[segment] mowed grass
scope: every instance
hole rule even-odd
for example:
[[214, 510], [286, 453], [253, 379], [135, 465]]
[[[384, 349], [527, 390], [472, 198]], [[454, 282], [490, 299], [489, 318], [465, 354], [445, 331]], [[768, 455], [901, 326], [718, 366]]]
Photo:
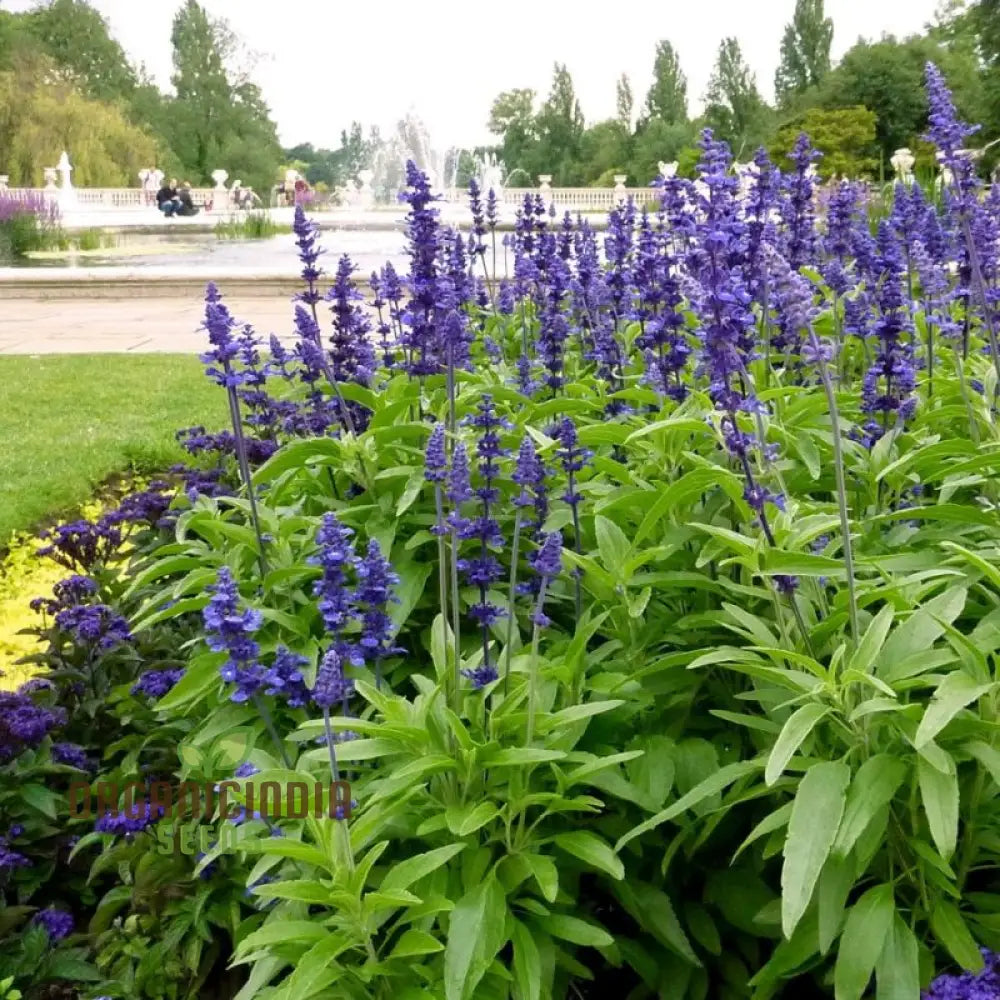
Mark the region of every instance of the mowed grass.
[[185, 457], [173, 438], [178, 428], [201, 424], [211, 429], [221, 428], [228, 417], [224, 392], [206, 377], [197, 359], [186, 355], [50, 355], [38, 357], [0, 355], [0, 550], [15, 531], [31, 529], [84, 503], [99, 485], [114, 474], [133, 470], [141, 473], [158, 472]]

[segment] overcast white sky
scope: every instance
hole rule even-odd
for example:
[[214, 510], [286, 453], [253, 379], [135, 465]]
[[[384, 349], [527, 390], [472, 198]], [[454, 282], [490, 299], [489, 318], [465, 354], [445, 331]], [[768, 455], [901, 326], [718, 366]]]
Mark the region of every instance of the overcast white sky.
[[[649, 85], [656, 40], [670, 38], [678, 52], [689, 82], [689, 97], [695, 107], [703, 96], [721, 37], [736, 35], [764, 93], [770, 97], [782, 31], [794, 8], [794, 0], [598, 0], [594, 4], [570, 0], [495, 0], [491, 3], [439, 0], [201, 0], [213, 15], [225, 17], [261, 59], [254, 74], [272, 108], [284, 144], [337, 145], [340, 130], [353, 119], [387, 128], [412, 107], [428, 124], [435, 147], [470, 146], [491, 141], [485, 125], [492, 100], [501, 90], [530, 86], [543, 95], [548, 91], [554, 60], [567, 63], [588, 122], [613, 115], [616, 78], [624, 71], [630, 75], [638, 107]], [[162, 86], [168, 86], [171, 67], [170, 26], [180, 0], [90, 0], [110, 22], [112, 30], [134, 61], [143, 62]], [[839, 56], [861, 36], [917, 33], [932, 18], [939, 0], [827, 0], [826, 9], [835, 22], [834, 57]], [[32, 0], [0, 0], [3, 9], [22, 10], [32, 6]]]

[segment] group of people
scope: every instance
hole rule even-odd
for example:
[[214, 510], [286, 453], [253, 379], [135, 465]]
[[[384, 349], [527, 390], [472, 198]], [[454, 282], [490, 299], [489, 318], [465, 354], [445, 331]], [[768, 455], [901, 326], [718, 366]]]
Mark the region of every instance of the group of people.
[[156, 200], [158, 209], [168, 218], [176, 216], [189, 217], [198, 214], [199, 208], [193, 201], [190, 183], [186, 182], [179, 187], [176, 179], [171, 179], [169, 183], [164, 185], [157, 193]]

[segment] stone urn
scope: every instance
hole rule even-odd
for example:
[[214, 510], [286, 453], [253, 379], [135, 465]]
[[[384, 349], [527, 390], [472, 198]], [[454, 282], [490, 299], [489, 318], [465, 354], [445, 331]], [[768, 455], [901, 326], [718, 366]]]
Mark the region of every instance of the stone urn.
[[540, 187], [539, 193], [546, 199], [551, 198], [552, 192], [551, 184], [553, 175], [538, 175], [538, 179]]
[[623, 202], [627, 197], [627, 192], [626, 185], [627, 175], [623, 174], [613, 175], [614, 185], [614, 194], [616, 199]]
[[910, 149], [905, 147], [897, 150], [894, 155], [890, 158], [890, 162], [896, 175], [897, 180], [905, 184], [913, 183], [914, 177], [913, 169], [916, 159]]
[[57, 191], [57, 181], [58, 173], [56, 167], [47, 167], [43, 169], [44, 186], [46, 191]]
[[679, 166], [679, 161], [667, 162], [661, 160], [658, 164], [659, 173], [665, 180], [676, 176]]
[[215, 191], [225, 191], [226, 189], [225, 185], [229, 175], [227, 171], [219, 169], [212, 172], [211, 176], [215, 184]]
[[0, 191], [4, 191], [8, 190], [9, 180], [9, 175], [4, 175], [0, 174]]

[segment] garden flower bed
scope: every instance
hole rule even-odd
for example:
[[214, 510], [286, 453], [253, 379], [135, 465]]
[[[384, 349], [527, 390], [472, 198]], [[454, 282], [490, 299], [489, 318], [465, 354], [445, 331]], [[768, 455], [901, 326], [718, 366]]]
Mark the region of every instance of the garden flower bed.
[[[37, 605], [40, 677], [0, 700], [1, 974], [28, 997], [466, 1000], [632, 997], [918, 1000], [937, 975], [931, 998], [990, 996], [1000, 932], [996, 653], [1000, 645], [996, 298], [1000, 280], [1000, 196], [981, 194], [941, 76], [928, 67], [933, 136], [953, 174], [940, 211], [918, 187], [897, 187], [891, 212], [872, 232], [854, 184], [839, 183], [819, 220], [807, 136], [783, 175], [763, 155], [744, 199], [727, 149], [705, 134], [699, 184], [668, 178], [653, 213], [625, 203], [611, 214], [602, 249], [591, 227], [527, 199], [510, 240], [498, 245], [494, 200], [472, 189], [472, 240], [442, 227], [425, 176], [408, 167], [409, 275], [373, 274], [374, 314], [360, 304], [350, 260], [340, 259], [327, 294], [317, 232], [300, 210], [295, 228], [305, 286], [295, 305], [296, 349], [263, 343], [211, 285], [205, 298], [206, 366], [233, 418], [227, 430], [181, 432], [193, 462], [99, 515], [54, 529], [43, 550], [69, 574]], [[506, 252], [512, 274], [494, 285], [484, 262]]]

